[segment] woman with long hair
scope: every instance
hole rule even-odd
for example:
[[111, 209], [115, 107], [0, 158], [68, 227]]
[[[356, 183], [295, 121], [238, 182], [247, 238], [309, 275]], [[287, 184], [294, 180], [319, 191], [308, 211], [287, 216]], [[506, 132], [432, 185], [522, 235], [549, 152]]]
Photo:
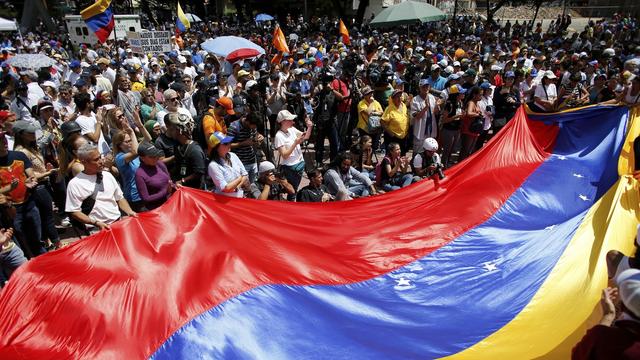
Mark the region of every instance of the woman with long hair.
[[[301, 181], [305, 166], [302, 150], [300, 144], [309, 139], [311, 135], [313, 124], [308, 117], [305, 120], [307, 128], [304, 133], [294, 127], [294, 121], [297, 116], [286, 110], [280, 111], [276, 120], [279, 124], [280, 128], [275, 137], [274, 146], [278, 150], [281, 167], [281, 172], [296, 191]], [[295, 201], [295, 194], [288, 194], [288, 201]]]
[[[144, 204], [138, 192], [135, 179], [136, 172], [140, 165], [140, 161], [137, 153], [138, 143], [135, 132], [126, 121], [123, 124], [125, 131], [117, 131], [113, 137], [112, 142], [113, 153], [115, 154], [115, 163], [121, 178], [121, 186], [125, 197], [134, 211], [138, 212], [144, 210]], [[140, 118], [138, 114], [139, 108], [134, 113], [134, 120], [136, 124], [141, 130], [146, 141], [151, 141], [151, 136], [140, 122]]]
[[375, 167], [378, 161], [374, 154], [373, 145], [373, 140], [371, 136], [365, 134], [361, 136], [357, 144], [352, 148], [351, 152], [354, 156], [353, 158], [355, 161], [354, 167], [359, 171], [364, 174], [368, 176], [371, 180], [375, 180]]
[[42, 153], [36, 140], [36, 134], [37, 128], [32, 123], [22, 120], [15, 122], [13, 126], [14, 140], [14, 149], [25, 154], [31, 162], [35, 177], [38, 183], [34, 189], [34, 197], [36, 205], [40, 214], [41, 236], [40, 240], [44, 243], [50, 242], [49, 248], [57, 248], [60, 242], [60, 238], [55, 226], [55, 220], [53, 208], [53, 201], [50, 181], [55, 182], [55, 179], [49, 179], [53, 174], [54, 178], [58, 169], [54, 168], [52, 164], [46, 161]]
[[481, 110], [479, 104], [482, 98], [482, 90], [479, 86], [474, 86], [468, 92], [466, 104], [465, 103], [466, 112], [462, 119], [462, 141], [459, 161], [463, 160], [473, 153], [478, 138], [483, 129], [484, 122], [484, 118]]
[[241, 198], [244, 194], [244, 188], [248, 188], [248, 174], [243, 164], [236, 154], [230, 151], [233, 137], [217, 131], [210, 136], [209, 142], [213, 145], [209, 156], [211, 160], [208, 166], [208, 173], [215, 186], [215, 193], [227, 196]]

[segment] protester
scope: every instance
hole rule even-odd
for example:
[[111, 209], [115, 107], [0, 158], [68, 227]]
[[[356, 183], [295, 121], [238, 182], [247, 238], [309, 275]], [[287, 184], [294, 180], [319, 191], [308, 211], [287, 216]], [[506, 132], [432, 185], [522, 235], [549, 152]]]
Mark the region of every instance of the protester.
[[361, 173], [352, 166], [352, 158], [350, 153], [344, 152], [339, 154], [324, 175], [324, 182], [328, 189], [330, 194], [337, 200], [350, 200], [359, 197], [366, 197], [370, 195], [376, 195], [377, 191], [369, 176]]
[[307, 176], [309, 180], [309, 185], [301, 189], [297, 194], [296, 201], [299, 202], [327, 202], [333, 200], [334, 198], [329, 192], [328, 188], [323, 184], [323, 178], [322, 173], [319, 169], [314, 169], [307, 172]]
[[208, 173], [215, 186], [215, 193], [238, 198], [243, 197], [244, 192], [243, 188], [248, 186], [248, 174], [246, 169], [236, 154], [231, 151], [231, 144], [234, 139], [232, 137], [220, 132], [214, 132], [211, 136], [209, 143], [213, 145], [210, 154], [211, 161], [208, 166]]
[[[297, 116], [287, 110], [283, 110], [278, 114], [277, 121], [280, 126], [279, 130], [276, 134], [274, 145], [279, 154], [282, 174], [293, 187], [296, 192], [301, 181], [303, 172], [305, 169], [305, 164], [301, 147], [302, 143], [310, 138], [313, 125], [311, 121], [306, 117], [305, 121], [307, 128], [304, 133], [294, 127], [293, 123]], [[288, 200], [292, 202], [295, 198], [295, 194], [288, 194]]]
[[250, 185], [250, 197], [260, 200], [284, 200], [282, 199], [296, 194], [294, 187], [289, 183], [285, 177], [280, 174], [276, 174], [274, 164], [268, 161], [264, 161], [259, 164], [258, 173], [258, 177], [256, 181]]
[[171, 180], [169, 172], [165, 164], [160, 160], [164, 155], [162, 151], [158, 149], [150, 142], [144, 142], [138, 145], [137, 153], [140, 160], [140, 165], [135, 173], [135, 180], [137, 189], [144, 207], [149, 210], [153, 210], [163, 204], [174, 190], [176, 186]]

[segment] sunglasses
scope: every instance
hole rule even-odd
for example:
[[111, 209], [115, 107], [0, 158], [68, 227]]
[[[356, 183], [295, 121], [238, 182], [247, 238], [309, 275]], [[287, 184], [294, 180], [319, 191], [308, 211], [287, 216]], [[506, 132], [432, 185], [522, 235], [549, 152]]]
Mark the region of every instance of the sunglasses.
[[168, 99], [168, 101], [179, 101], [179, 97], [176, 97]]

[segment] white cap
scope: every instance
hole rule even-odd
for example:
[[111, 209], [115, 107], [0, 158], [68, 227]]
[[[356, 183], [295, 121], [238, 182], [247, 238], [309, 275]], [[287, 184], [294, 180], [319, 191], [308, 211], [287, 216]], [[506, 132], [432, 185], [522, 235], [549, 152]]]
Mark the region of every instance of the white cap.
[[439, 65], [444, 68], [444, 67], [448, 66], [448, 61], [445, 59], [443, 59], [439, 61], [438, 64]]
[[551, 79], [555, 79], [557, 78], [553, 72], [554, 71], [548, 70], [546, 71], [545, 72], [544, 78], [545, 77]]
[[439, 65], [437, 64], [433, 64], [431, 67], [431, 71], [439, 70], [441, 69]]
[[56, 89], [57, 89], [57, 86], [51, 81], [46, 81], [42, 83], [42, 87], [50, 87]]
[[452, 66], [448, 66], [443, 70], [448, 74], [452, 74], [454, 72], [454, 68]]
[[460, 62], [458, 61], [454, 61], [453, 64], [454, 68], [456, 66], [461, 66]]
[[268, 161], [261, 161], [259, 165], [258, 172], [261, 174], [266, 172], [275, 170], [275, 165], [272, 163]]
[[492, 71], [500, 71], [501, 69], [502, 68], [498, 65], [495, 64], [491, 66], [490, 69]]
[[257, 85], [257, 81], [253, 80], [248, 80], [245, 85], [245, 89], [248, 90]]
[[183, 64], [187, 62], [186, 58], [183, 56], [181, 55], [177, 57], [178, 62], [182, 63]]
[[287, 110], [282, 110], [278, 113], [276, 121], [279, 123], [286, 120], [294, 120], [297, 116], [293, 114]]
[[293, 74], [295, 75], [299, 75], [302, 74], [302, 69], [298, 68], [297, 68], [293, 70]]
[[627, 269], [616, 277], [616, 283], [618, 284], [620, 299], [627, 309], [635, 316], [640, 317], [640, 270], [636, 269]]

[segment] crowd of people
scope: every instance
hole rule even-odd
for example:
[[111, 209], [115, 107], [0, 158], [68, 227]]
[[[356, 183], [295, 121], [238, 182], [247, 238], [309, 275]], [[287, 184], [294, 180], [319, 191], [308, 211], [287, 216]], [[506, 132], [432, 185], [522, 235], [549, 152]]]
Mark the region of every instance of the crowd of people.
[[[160, 207], [180, 186], [202, 189], [226, 196], [301, 202], [341, 201], [393, 191], [425, 179], [438, 183], [445, 175], [444, 170], [474, 153], [509, 122], [520, 105], [536, 112], [553, 112], [590, 104], [621, 103], [633, 106], [640, 103], [640, 34], [637, 19], [616, 14], [613, 18], [592, 21], [584, 28], [569, 33], [564, 19], [544, 32], [541, 25], [487, 23], [474, 16], [386, 31], [351, 25], [349, 40], [338, 34], [337, 21], [326, 18], [294, 19], [289, 16], [279, 24], [288, 38], [289, 53], [276, 53], [271, 33], [274, 24], [232, 26], [222, 21], [199, 23], [188, 32], [172, 37], [173, 52], [158, 54], [135, 54], [125, 39], [75, 47], [60, 35], [30, 33], [3, 37], [0, 70], [0, 205], [2, 210], [1, 263], [5, 279], [25, 260], [61, 246], [59, 229], [67, 227], [82, 235], [105, 229], [121, 218]], [[202, 49], [201, 42], [222, 35], [242, 36], [264, 47], [267, 54], [231, 63]], [[13, 67], [6, 61], [18, 53], [42, 53], [56, 60], [54, 66], [35, 69]], [[300, 186], [306, 176], [309, 185]]]

